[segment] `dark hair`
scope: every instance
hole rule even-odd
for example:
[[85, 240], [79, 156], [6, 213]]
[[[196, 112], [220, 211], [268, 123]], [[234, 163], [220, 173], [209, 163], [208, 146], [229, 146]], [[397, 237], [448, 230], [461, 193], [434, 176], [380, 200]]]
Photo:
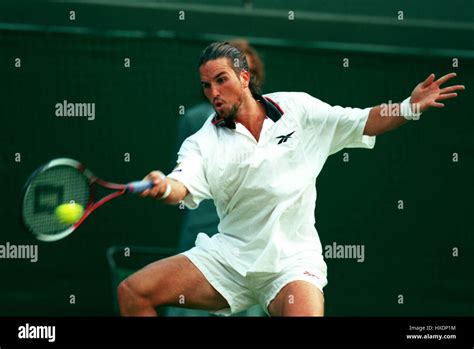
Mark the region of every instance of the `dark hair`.
[[259, 83], [255, 76], [251, 74], [249, 68], [247, 60], [244, 52], [238, 48], [232, 45], [227, 42], [214, 42], [208, 46], [202, 51], [200, 56], [198, 60], [198, 68], [209, 61], [214, 60], [221, 58], [228, 58], [230, 65], [238, 77], [242, 69], [250, 73], [250, 77], [249, 88], [253, 96], [254, 95], [260, 95], [260, 88]]
[[[229, 41], [231, 45], [237, 48], [245, 54], [249, 67], [251, 76], [255, 76], [256, 85], [260, 88], [263, 86], [265, 78], [264, 66], [263, 62], [255, 49], [249, 44], [247, 40], [243, 39], [234, 39]], [[253, 64], [250, 64], [250, 58]]]

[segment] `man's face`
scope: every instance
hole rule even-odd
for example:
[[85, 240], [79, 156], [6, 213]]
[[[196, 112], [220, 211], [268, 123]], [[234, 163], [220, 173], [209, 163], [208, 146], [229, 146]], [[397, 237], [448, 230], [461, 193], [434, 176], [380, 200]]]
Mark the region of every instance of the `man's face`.
[[242, 71], [238, 77], [230, 64], [230, 59], [226, 58], [221, 58], [209, 61], [201, 66], [199, 69], [201, 81], [204, 93], [218, 115], [226, 118], [235, 119], [238, 110], [242, 103], [243, 99], [244, 88], [248, 87], [248, 80], [249, 76], [247, 72]]

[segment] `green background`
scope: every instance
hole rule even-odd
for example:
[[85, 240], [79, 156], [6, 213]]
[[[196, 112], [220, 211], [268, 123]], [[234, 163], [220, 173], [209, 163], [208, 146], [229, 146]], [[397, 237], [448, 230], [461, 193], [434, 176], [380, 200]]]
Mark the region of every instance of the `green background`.
[[[474, 141], [471, 85], [474, 77], [473, 2], [457, 0], [447, 3], [439, 1], [391, 1], [383, 5], [378, 1], [337, 2], [329, 1], [310, 2], [254, 1], [252, 8], [242, 6], [240, 1], [147, 2], [109, 1], [84, 3], [33, 1], [0, 5], [0, 130], [1, 227], [0, 244], [38, 244], [22, 231], [19, 219], [20, 190], [35, 167], [55, 157], [69, 157], [79, 160], [105, 181], [125, 182], [139, 179], [155, 168], [170, 172], [175, 160], [174, 149], [180, 105], [189, 108], [202, 100], [195, 61], [201, 50], [212, 40], [245, 36], [257, 49], [265, 62], [266, 76], [264, 91], [304, 91], [331, 104], [364, 107], [407, 98], [414, 86], [432, 72], [439, 76], [454, 70], [459, 75], [454, 81], [468, 87], [456, 100], [446, 102], [446, 109], [428, 111], [419, 122], [413, 122], [396, 131], [379, 137], [373, 151], [346, 149], [330, 157], [317, 181], [318, 195], [316, 224], [323, 246], [333, 244], [364, 244], [366, 261], [327, 259], [329, 284], [325, 289], [327, 316], [365, 315], [474, 315], [473, 245]], [[121, 262], [135, 268], [146, 262], [132, 246], [176, 248], [181, 212], [178, 207], [166, 207], [154, 201], [131, 197], [114, 200], [93, 214], [73, 235], [56, 243], [39, 243], [39, 261], [0, 259], [0, 315], [115, 315], [113, 275], [107, 262], [106, 251], [110, 246], [132, 247], [131, 260]], [[55, 117], [55, 105], [63, 101], [96, 103], [96, 120]], [[69, 10], [76, 11], [76, 21], [69, 21]], [[131, 58], [131, 68], [124, 68], [124, 58]], [[404, 10], [404, 21], [396, 20], [399, 10]], [[288, 21], [288, 11], [294, 11], [295, 21]], [[185, 21], [178, 20], [179, 11], [185, 11]], [[14, 67], [16, 57], [21, 58], [21, 68]], [[343, 58], [349, 58], [349, 68], [343, 68]], [[404, 210], [397, 209], [399, 199], [404, 201]], [[452, 67], [453, 58], [459, 59], [459, 67]], [[21, 153], [21, 162], [15, 162], [15, 153]], [[131, 162], [124, 162], [124, 153], [129, 153]], [[349, 153], [349, 162], [343, 162], [344, 153]], [[459, 162], [453, 162], [453, 153], [458, 153]], [[453, 257], [454, 248], [459, 248], [459, 256]], [[399, 294], [404, 296], [404, 303], [399, 305]], [[75, 304], [70, 303], [70, 295], [75, 295]]]

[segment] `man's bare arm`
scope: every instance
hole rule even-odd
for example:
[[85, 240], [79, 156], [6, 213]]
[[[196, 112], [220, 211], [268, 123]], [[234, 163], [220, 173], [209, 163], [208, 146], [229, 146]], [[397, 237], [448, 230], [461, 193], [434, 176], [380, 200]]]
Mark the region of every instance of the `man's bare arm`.
[[[465, 86], [461, 85], [457, 85], [441, 88], [442, 84], [455, 77], [456, 73], [449, 73], [434, 82], [435, 74], [430, 74], [427, 79], [416, 86], [411, 95], [409, 106], [413, 113], [423, 113], [431, 107], [441, 108], [445, 105], [439, 101], [454, 98], [458, 95], [455, 91], [464, 90]], [[370, 111], [369, 116], [364, 131], [364, 135], [372, 136], [379, 135], [383, 133], [394, 129], [402, 125], [407, 122], [405, 108], [402, 108], [400, 104], [393, 104], [389, 103], [374, 107]]]
[[[379, 135], [399, 127], [408, 121], [405, 117], [401, 116], [389, 115], [391, 116], [382, 115], [385, 107], [384, 105], [380, 105], [374, 107], [370, 110], [368, 119], [364, 129], [364, 135], [373, 136]], [[394, 109], [396, 108], [400, 108], [400, 104], [392, 105]]]

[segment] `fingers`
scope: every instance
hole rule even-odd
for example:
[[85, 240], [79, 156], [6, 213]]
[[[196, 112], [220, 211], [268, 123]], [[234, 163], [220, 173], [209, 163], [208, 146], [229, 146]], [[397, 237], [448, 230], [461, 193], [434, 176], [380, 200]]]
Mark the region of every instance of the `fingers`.
[[150, 196], [154, 198], [158, 198], [161, 197], [166, 190], [167, 185], [166, 176], [160, 171], [153, 171], [143, 178], [145, 179], [143, 180], [149, 180], [153, 182], [153, 187], [144, 191], [140, 194], [140, 196], [145, 197]]
[[428, 86], [434, 81], [435, 75], [433, 73], [428, 76], [428, 77], [422, 84], [423, 87], [427, 87]]
[[440, 90], [440, 93], [446, 93], [455, 91], [464, 90], [465, 90], [465, 86], [463, 85], [454, 85], [456, 86], [451, 86], [444, 88]]
[[166, 181], [164, 180], [160, 180], [157, 184], [156, 182], [155, 185], [150, 189], [150, 193], [149, 196], [153, 197], [154, 198], [160, 198], [165, 193], [166, 189]]
[[443, 105], [445, 104], [441, 103], [434, 102], [430, 105], [434, 107], [441, 108], [445, 106]]
[[439, 86], [443, 84], [447, 81], [455, 77], [456, 75], [456, 73], [450, 73], [446, 75], [445, 75], [436, 81], [435, 83]]
[[457, 96], [457, 93], [450, 93], [446, 94], [443, 94], [441, 95], [437, 98], [436, 99], [437, 101], [442, 100], [453, 98]]

